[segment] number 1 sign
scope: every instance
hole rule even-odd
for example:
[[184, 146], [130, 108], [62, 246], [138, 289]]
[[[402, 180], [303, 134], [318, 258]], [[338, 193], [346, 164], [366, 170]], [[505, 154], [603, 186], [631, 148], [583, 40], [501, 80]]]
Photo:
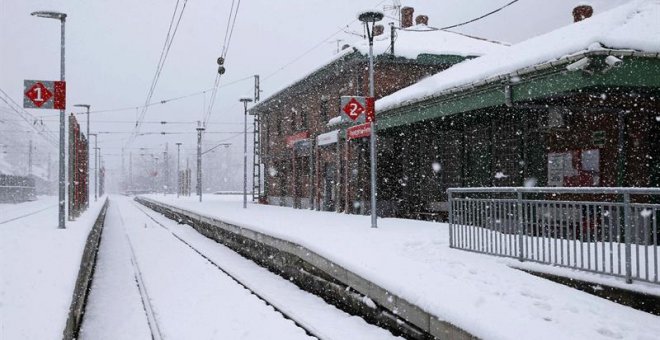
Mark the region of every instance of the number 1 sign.
[[65, 110], [66, 86], [65, 82], [59, 81], [24, 80], [24, 96], [23, 107], [26, 108], [51, 109], [56, 109]]

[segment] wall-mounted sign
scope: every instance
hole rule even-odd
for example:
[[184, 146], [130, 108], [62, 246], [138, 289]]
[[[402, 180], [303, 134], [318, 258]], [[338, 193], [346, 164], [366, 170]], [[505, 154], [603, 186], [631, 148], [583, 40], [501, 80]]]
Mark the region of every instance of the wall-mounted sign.
[[24, 80], [24, 97], [23, 108], [50, 109], [65, 110], [66, 94], [66, 82], [61, 81]]
[[308, 131], [304, 131], [287, 137], [286, 141], [287, 145], [288, 148], [292, 148], [296, 142], [309, 138], [309, 133]]
[[370, 136], [371, 130], [371, 123], [365, 123], [358, 125], [354, 126], [347, 129], [347, 138], [348, 140], [366, 137]]
[[333, 144], [338, 142], [339, 130], [337, 129], [317, 136], [317, 145], [320, 146], [328, 145]]
[[592, 134], [592, 143], [593, 145], [598, 147], [602, 147], [605, 145], [606, 141], [606, 135], [605, 131], [593, 131]]

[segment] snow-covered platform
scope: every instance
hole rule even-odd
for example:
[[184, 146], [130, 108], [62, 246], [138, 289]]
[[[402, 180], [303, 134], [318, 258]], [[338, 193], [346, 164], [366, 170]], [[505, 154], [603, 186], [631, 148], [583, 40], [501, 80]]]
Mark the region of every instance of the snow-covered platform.
[[17, 204], [0, 204], [0, 339], [62, 339], [67, 320], [87, 238], [103, 206], [105, 198], [101, 198], [96, 202], [92, 202], [90, 208], [75, 221], [67, 221], [67, 229], [58, 229], [58, 216], [57, 197], [43, 196], [36, 201]]
[[[147, 200], [186, 211], [191, 215], [206, 219], [213, 219], [240, 228], [248, 233], [259, 233], [297, 245], [343, 268], [350, 274], [388, 292], [390, 299], [372, 294], [363, 287], [353, 287], [386, 308], [396, 307], [396, 301], [404, 301], [442, 321], [447, 322], [479, 338], [498, 339], [533, 338], [538, 339], [654, 339], [660, 332], [660, 317], [617, 304], [591, 295], [526, 273], [511, 267], [515, 261], [452, 249], [448, 246], [447, 224], [398, 219], [379, 219], [379, 229], [371, 229], [369, 217], [251, 204], [244, 211], [239, 197], [208, 195], [201, 204], [196, 197], [178, 198], [174, 196], [146, 195]], [[644, 287], [650, 291], [659, 292], [656, 287]], [[405, 311], [393, 310], [403, 316]]]

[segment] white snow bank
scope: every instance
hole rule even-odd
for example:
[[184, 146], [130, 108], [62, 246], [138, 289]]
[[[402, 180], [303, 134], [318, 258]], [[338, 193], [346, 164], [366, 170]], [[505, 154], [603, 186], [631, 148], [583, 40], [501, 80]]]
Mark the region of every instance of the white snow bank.
[[462, 62], [442, 72], [376, 101], [376, 110], [383, 111], [408, 104], [441, 94], [444, 91], [501, 75], [505, 75], [520, 69], [558, 59], [584, 51], [598, 49], [625, 49], [656, 53], [660, 51], [660, 0], [635, 0], [580, 22], [556, 30], [473, 60]]
[[379, 219], [379, 229], [370, 228], [369, 216], [350, 215], [250, 204], [247, 210], [241, 209], [241, 202], [231, 202], [228, 197], [211, 196], [200, 204], [195, 197], [177, 199], [173, 196], [153, 195], [149, 198], [300, 244], [449, 322], [458, 326], [481, 338], [495, 339], [651, 339], [660, 334], [660, 317], [629, 308], [534, 276], [509, 267], [506, 259], [462, 251], [448, 248], [448, 224], [398, 219]]
[[0, 216], [8, 215], [8, 210], [17, 217], [47, 208], [35, 214], [0, 225], [0, 339], [61, 339], [68, 315], [79, 267], [87, 237], [102, 207], [103, 199], [91, 203], [91, 207], [74, 222], [67, 222], [67, 229], [63, 230], [57, 228], [58, 212], [56, 197], [41, 197], [38, 201], [11, 205], [7, 204], [0, 205]]

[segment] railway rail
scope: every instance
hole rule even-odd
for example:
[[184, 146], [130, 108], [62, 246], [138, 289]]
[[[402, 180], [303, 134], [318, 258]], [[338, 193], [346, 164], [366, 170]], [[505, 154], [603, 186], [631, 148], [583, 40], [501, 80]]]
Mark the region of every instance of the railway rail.
[[173, 237], [185, 245], [208, 262], [225, 275], [232, 279], [236, 283], [251, 293], [255, 297], [271, 307], [285, 318], [293, 322], [298, 327], [305, 331], [308, 336], [322, 340], [327, 338], [321, 335], [319, 331], [312, 326], [294, 316], [291, 312], [286, 310], [286, 308], [271, 301], [268, 298], [251, 288], [250, 284], [239, 278], [231, 273], [191, 244], [180, 237], [173, 232], [166, 226], [155, 218], [136, 202], [132, 202], [134, 206], [159, 226], [167, 231]]
[[1, 221], [0, 220], [0, 224], [5, 224], [14, 221], [31, 216], [40, 213], [57, 206], [57, 204], [53, 205], [50, 205], [46, 207], [36, 210], [26, 214], [25, 214], [5, 220]]

